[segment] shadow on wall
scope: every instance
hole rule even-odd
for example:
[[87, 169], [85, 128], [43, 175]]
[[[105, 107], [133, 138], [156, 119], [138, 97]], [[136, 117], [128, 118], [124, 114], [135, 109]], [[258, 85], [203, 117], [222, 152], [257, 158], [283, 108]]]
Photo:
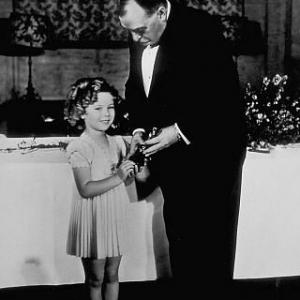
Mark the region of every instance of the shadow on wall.
[[21, 101], [21, 99], [14, 99], [0, 105], [0, 133], [4, 134], [9, 137], [26, 137], [33, 136], [37, 137], [50, 136], [61, 136], [72, 135], [68, 127], [68, 125], [63, 118], [63, 113], [64, 101], [37, 101], [31, 102]]

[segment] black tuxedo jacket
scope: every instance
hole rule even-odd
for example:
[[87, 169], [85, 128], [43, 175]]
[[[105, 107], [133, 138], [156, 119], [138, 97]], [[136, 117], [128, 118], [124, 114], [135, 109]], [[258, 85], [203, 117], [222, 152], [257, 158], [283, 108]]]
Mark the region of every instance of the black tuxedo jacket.
[[[215, 199], [221, 203], [227, 203], [221, 199], [226, 197], [231, 191], [235, 180], [237, 171], [241, 166], [245, 152], [244, 105], [240, 95], [240, 89], [237, 71], [231, 55], [226, 47], [224, 38], [215, 19], [205, 12], [172, 4], [171, 11], [167, 22], [167, 26], [159, 42], [159, 48], [155, 63], [153, 76], [148, 98], [144, 91], [141, 69], [141, 57], [144, 48], [130, 40], [130, 71], [128, 80], [126, 84], [125, 99], [129, 106], [129, 113], [133, 128], [165, 127], [177, 123], [183, 134], [190, 140], [191, 144], [187, 145], [182, 141], [171, 146], [155, 154], [151, 162], [152, 168], [162, 186], [165, 198], [169, 198], [169, 191], [175, 189], [176, 196], [180, 195], [186, 198], [195, 197], [198, 193], [211, 195], [211, 205], [208, 200], [200, 203], [206, 207], [216, 205]], [[189, 208], [185, 213], [190, 214], [193, 210], [191, 206], [200, 204], [183, 199], [182, 201], [189, 201]], [[182, 214], [184, 210], [181, 202], [177, 209]], [[174, 211], [175, 200], [172, 201], [172, 210]], [[168, 205], [166, 201], [165, 210]]]
[[[143, 48], [138, 43], [130, 42], [130, 72], [126, 87], [125, 97], [129, 106], [130, 116], [133, 128], [141, 127], [146, 129], [153, 126], [162, 127], [171, 125], [176, 122], [183, 133], [191, 142], [189, 154], [199, 154], [201, 149], [207, 156], [215, 155], [218, 147], [219, 161], [225, 159], [232, 160], [239, 156], [245, 145], [244, 124], [244, 104], [240, 94], [239, 82], [236, 67], [228, 50], [221, 32], [212, 17], [205, 12], [172, 4], [171, 12], [168, 20], [166, 29], [160, 40], [153, 76], [148, 99], [144, 91], [141, 69], [141, 59]], [[165, 152], [174, 152], [170, 149]], [[210, 151], [204, 149], [210, 148]]]

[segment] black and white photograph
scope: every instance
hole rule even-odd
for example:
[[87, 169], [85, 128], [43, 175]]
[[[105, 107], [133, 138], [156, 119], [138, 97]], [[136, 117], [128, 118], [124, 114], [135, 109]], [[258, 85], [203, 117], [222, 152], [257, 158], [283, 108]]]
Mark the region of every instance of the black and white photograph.
[[0, 300], [40, 300], [161, 300], [170, 299], [293, 300], [300, 297], [300, 0], [0, 0], [0, 271]]

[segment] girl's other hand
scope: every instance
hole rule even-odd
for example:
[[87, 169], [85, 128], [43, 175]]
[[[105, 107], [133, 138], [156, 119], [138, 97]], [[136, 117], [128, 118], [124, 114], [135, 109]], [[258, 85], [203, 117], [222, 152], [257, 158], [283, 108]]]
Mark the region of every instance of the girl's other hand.
[[124, 160], [120, 165], [116, 172], [116, 173], [120, 178], [123, 182], [124, 181], [129, 177], [133, 176], [135, 172], [136, 165], [133, 161], [129, 160]]
[[136, 132], [132, 138], [131, 140], [129, 152], [127, 156], [130, 160], [130, 158], [135, 153], [139, 146], [144, 144], [143, 133], [144, 132]]
[[135, 177], [138, 181], [142, 182], [146, 182], [149, 176], [150, 176], [150, 172], [147, 166], [142, 166], [138, 171], [137, 173], [136, 171]]

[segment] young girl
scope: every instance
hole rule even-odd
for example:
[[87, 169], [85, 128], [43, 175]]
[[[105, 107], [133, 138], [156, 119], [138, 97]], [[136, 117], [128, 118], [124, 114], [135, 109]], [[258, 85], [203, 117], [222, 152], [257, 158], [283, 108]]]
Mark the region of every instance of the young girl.
[[126, 159], [126, 146], [121, 136], [110, 136], [105, 132], [112, 126], [115, 116], [115, 102], [119, 97], [117, 91], [102, 78], [80, 78], [72, 87], [67, 99], [65, 113], [66, 118], [72, 126], [83, 125], [84, 131], [79, 137], [68, 145], [67, 150], [70, 163], [72, 167], [77, 188], [82, 199], [74, 200], [70, 220], [67, 244], [67, 253], [81, 258], [85, 274], [85, 282], [88, 288], [91, 300], [99, 300], [103, 298], [107, 300], [114, 300], [118, 299], [119, 289], [118, 271], [124, 248], [124, 225], [125, 209], [129, 199], [124, 182], [133, 177], [135, 165], [132, 161]]

